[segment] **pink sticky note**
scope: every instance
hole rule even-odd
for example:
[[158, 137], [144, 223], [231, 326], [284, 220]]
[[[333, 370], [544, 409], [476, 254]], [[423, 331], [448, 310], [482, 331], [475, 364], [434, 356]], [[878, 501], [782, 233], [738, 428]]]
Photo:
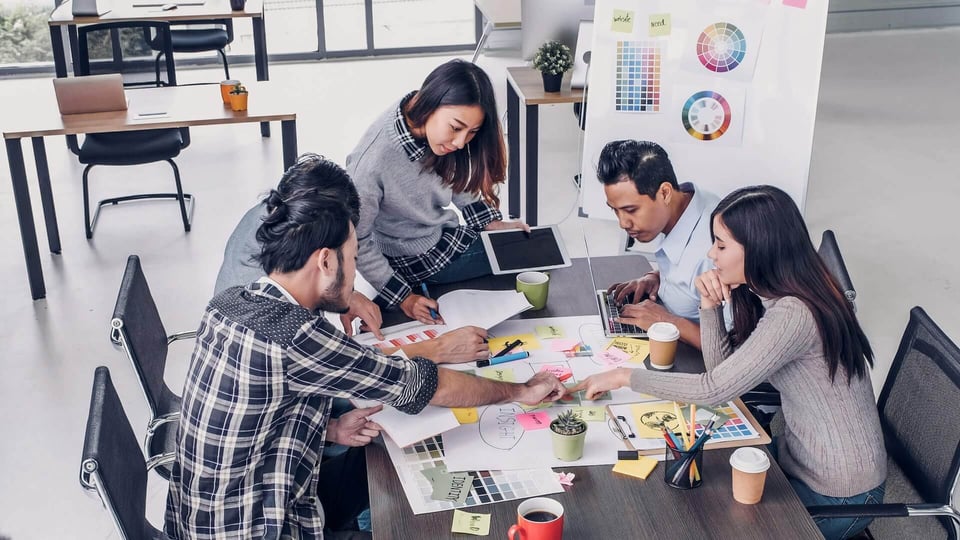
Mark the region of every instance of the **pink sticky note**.
[[619, 349], [611, 347], [600, 351], [595, 355], [607, 366], [618, 366], [630, 359], [630, 355], [627, 353]]
[[803, 9], [805, 9], [807, 4], [807, 0], [783, 0], [783, 5]]
[[541, 372], [545, 371], [551, 373], [559, 379], [563, 379], [564, 376], [573, 375], [570, 369], [566, 367], [557, 365], [546, 365], [541, 368]]
[[544, 412], [534, 412], [515, 415], [522, 428], [523, 427], [526, 431], [544, 429], [548, 427], [551, 421], [549, 415]]
[[551, 341], [551, 350], [555, 352], [562, 352], [570, 350], [574, 348], [579, 345], [579, 341], [571, 339], [555, 339]]

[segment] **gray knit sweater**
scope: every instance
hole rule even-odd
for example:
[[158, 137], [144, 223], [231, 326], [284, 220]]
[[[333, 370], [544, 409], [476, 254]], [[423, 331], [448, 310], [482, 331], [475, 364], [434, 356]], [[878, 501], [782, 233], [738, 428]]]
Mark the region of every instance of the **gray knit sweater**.
[[688, 374], [635, 370], [631, 377], [631, 389], [667, 399], [716, 404], [736, 398], [766, 379], [781, 391], [785, 433], [778, 439], [779, 464], [786, 473], [800, 480], [820, 494], [835, 497], [853, 496], [878, 486], [886, 477], [886, 456], [870, 377], [855, 378], [847, 385], [845, 370], [839, 368], [834, 383], [830, 379], [815, 319], [803, 302], [794, 297], [762, 301], [766, 311], [751, 336], [735, 351], [728, 342], [721, 308], [700, 310], [701, 335], [706, 374]]
[[346, 161], [346, 169], [357, 188], [361, 200], [360, 220], [356, 229], [359, 244], [358, 269], [364, 278], [379, 292], [395, 273], [385, 256], [406, 256], [424, 253], [437, 244], [444, 228], [457, 227], [460, 222], [457, 213], [447, 207], [452, 203], [460, 208], [479, 201], [479, 194], [454, 193], [450, 187], [443, 185], [440, 176], [430, 171], [424, 171], [420, 161], [411, 161], [400, 145], [395, 124], [398, 101], [394, 103], [370, 126]]

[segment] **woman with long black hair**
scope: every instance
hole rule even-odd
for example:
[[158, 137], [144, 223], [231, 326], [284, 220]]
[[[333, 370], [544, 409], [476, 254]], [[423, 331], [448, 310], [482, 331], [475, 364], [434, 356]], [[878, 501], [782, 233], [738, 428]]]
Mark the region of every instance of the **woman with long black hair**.
[[[448, 283], [485, 275], [491, 271], [479, 238], [480, 231], [509, 228], [529, 229], [523, 222], [504, 222], [498, 206], [497, 186], [505, 180], [506, 157], [492, 85], [483, 70], [469, 62], [454, 59], [432, 70], [418, 91], [411, 92], [390, 107], [372, 124], [345, 163], [362, 199], [357, 231], [360, 246], [358, 271], [378, 292], [375, 301], [383, 308], [400, 307], [406, 315], [426, 323], [437, 322], [430, 312], [437, 309], [436, 301], [412, 291], [422, 283]], [[466, 224], [461, 224], [456, 213], [447, 207], [452, 203], [460, 210]]]
[[[784, 191], [771, 186], [752, 186], [735, 191], [722, 200], [712, 214], [711, 232], [714, 242], [708, 254], [717, 267], [699, 276], [701, 339], [706, 373], [690, 374], [619, 368], [587, 378], [576, 389], [585, 389], [588, 399], [609, 389], [624, 387], [667, 399], [715, 405], [733, 399], [767, 379], [781, 392], [785, 429], [771, 449], [804, 505], [868, 504], [882, 502], [886, 472], [886, 456], [869, 371], [873, 353], [851, 307], [815, 251], [798, 207]], [[846, 538], [866, 528], [868, 519], [825, 519], [817, 523], [827, 539]], [[721, 305], [732, 302], [734, 328], [727, 332]]]

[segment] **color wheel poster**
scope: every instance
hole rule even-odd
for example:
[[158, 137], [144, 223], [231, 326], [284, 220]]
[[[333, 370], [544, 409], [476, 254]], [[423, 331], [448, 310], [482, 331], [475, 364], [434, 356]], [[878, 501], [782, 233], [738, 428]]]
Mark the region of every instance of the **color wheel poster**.
[[749, 82], [753, 78], [759, 54], [764, 25], [765, 11], [763, 4], [745, 3], [726, 3], [721, 10], [704, 10], [691, 17], [677, 20], [677, 38], [682, 44], [682, 70], [695, 74]]
[[674, 141], [684, 143], [707, 143], [718, 146], [738, 146], [742, 144], [745, 109], [745, 91], [742, 85], [725, 83], [721, 81], [713, 81], [703, 85], [679, 84], [674, 86], [670, 115], [673, 126], [670, 135]]

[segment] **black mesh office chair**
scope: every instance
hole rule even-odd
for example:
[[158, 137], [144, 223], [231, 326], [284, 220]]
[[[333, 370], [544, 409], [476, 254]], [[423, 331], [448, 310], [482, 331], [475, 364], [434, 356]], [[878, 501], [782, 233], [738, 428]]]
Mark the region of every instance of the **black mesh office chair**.
[[85, 434], [80, 473], [80, 485], [88, 490], [95, 491], [115, 522], [120, 538], [124, 540], [156, 540], [168, 538], [160, 531], [153, 527], [145, 517], [148, 468], [138, 447], [136, 437], [127, 418], [107, 368], [102, 365], [95, 370], [93, 387]]
[[876, 539], [960, 539], [960, 515], [957, 508], [957, 488], [960, 469], [960, 423], [955, 420], [960, 413], [960, 350], [919, 306], [910, 311], [910, 319], [879, 398], [878, 408], [888, 456], [888, 475], [884, 505], [821, 506], [807, 508], [813, 517], [865, 517], [878, 518], [868, 528]]
[[[174, 23], [171, 27], [170, 33], [172, 53], [191, 53], [217, 50], [222, 60], [226, 79], [230, 79], [228, 60], [225, 53], [225, 49], [234, 39], [234, 31], [232, 19], [212, 19], [210, 20], [198, 20], [187, 23]], [[151, 41], [150, 45], [157, 53], [155, 61], [156, 80], [160, 82], [160, 62], [163, 57], [172, 58], [171, 53], [166, 52], [160, 38]]]
[[[129, 201], [153, 199], [169, 199], [178, 201], [185, 233], [190, 231], [194, 202], [193, 195], [183, 193], [179, 170], [173, 159], [190, 143], [189, 130], [185, 128], [168, 128], [117, 133], [93, 133], [86, 135], [78, 153], [79, 161], [85, 165], [82, 176], [85, 229], [86, 237], [91, 239], [102, 207]], [[151, 163], [165, 160], [173, 169], [176, 193], [144, 193], [104, 199], [99, 201], [91, 218], [89, 195], [89, 173], [95, 165], [125, 166]], [[160, 40], [164, 50], [171, 51], [169, 24], [161, 22], [146, 21], [137, 23], [125, 22], [103, 23], [83, 26], [78, 29], [78, 51], [79, 63], [77, 74], [82, 76], [90, 74], [89, 47], [88, 42], [91, 34], [118, 29], [133, 28], [140, 31], [145, 42]]]
[[195, 338], [195, 332], [184, 332], [168, 336], [165, 330], [141, 267], [139, 256], [131, 255], [128, 259], [118, 295], [111, 326], [110, 339], [125, 352], [135, 371], [151, 412], [144, 443], [144, 450], [151, 463], [163, 478], [169, 478], [169, 465], [172, 461], [181, 403], [181, 399], [165, 384], [164, 375], [169, 344], [177, 340]]

